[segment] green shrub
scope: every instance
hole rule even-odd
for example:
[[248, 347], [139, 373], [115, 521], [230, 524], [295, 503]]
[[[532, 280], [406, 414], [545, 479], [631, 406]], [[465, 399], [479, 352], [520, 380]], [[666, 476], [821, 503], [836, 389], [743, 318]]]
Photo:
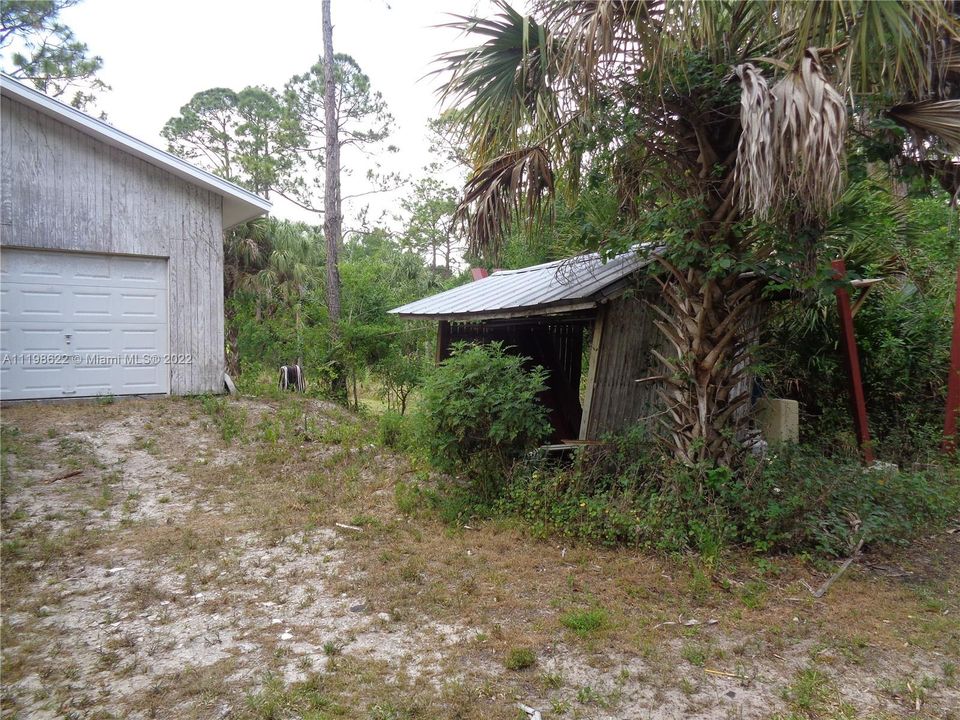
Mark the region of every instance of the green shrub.
[[817, 448], [786, 446], [762, 458], [750, 458], [737, 473], [727, 468], [683, 468], [657, 455], [640, 433], [614, 440], [608, 448], [583, 456], [568, 469], [533, 463], [518, 467], [496, 507], [502, 513], [521, 517], [534, 535], [561, 534], [602, 543], [635, 545], [666, 552], [693, 550], [712, 558], [731, 545], [745, 545], [760, 553], [812, 551], [829, 556], [846, 556], [862, 537], [865, 543], [897, 543], [949, 521], [960, 509], [960, 478], [955, 465], [933, 466], [917, 470], [865, 469], [853, 458], [830, 458]]
[[504, 661], [505, 667], [510, 670], [515, 670], [515, 671], [527, 669], [533, 666], [536, 661], [535, 653], [530, 648], [522, 647], [510, 649]]
[[205, 396], [202, 401], [203, 409], [212, 419], [219, 430], [222, 438], [228, 444], [232, 444], [233, 439], [241, 435], [245, 429], [247, 417], [246, 410], [231, 403], [228, 398], [221, 396]]
[[378, 438], [381, 445], [395, 449], [403, 449], [409, 445], [409, 432], [405, 417], [399, 413], [388, 409], [379, 419], [378, 424]]
[[560, 620], [562, 625], [581, 637], [586, 637], [609, 626], [609, 621], [606, 611], [601, 608], [593, 608], [586, 610], [576, 610], [565, 613]]
[[471, 481], [473, 489], [483, 497], [493, 497], [505, 482], [512, 464], [527, 450], [541, 442], [549, 433], [546, 411], [536, 396], [545, 389], [546, 371], [542, 368], [524, 369], [525, 359], [508, 353], [500, 343], [487, 345], [455, 344], [451, 357], [439, 366], [425, 383], [421, 408], [422, 441], [432, 463], [438, 470], [461, 474]]

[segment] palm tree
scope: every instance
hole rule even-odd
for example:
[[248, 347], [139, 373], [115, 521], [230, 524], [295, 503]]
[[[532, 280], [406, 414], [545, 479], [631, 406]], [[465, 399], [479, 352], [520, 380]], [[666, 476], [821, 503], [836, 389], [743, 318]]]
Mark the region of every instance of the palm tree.
[[[277, 220], [273, 218], [262, 218], [237, 227], [225, 235], [224, 254], [224, 293], [227, 301], [238, 295], [252, 296], [256, 303], [256, 315], [258, 322], [264, 313], [293, 311], [295, 330], [299, 340], [303, 332], [302, 303], [316, 288], [322, 287], [322, 271], [324, 260], [316, 231], [308, 225]], [[227, 354], [231, 373], [239, 372], [236, 329], [231, 322], [233, 310], [227, 302]], [[296, 362], [302, 365], [302, 358], [297, 357]]]
[[[661, 393], [667, 418], [665, 439], [677, 458], [688, 464], [737, 462], [746, 400], [742, 379], [762, 289], [761, 273], [805, 267], [794, 259], [810, 256], [825, 217], [844, 185], [847, 120], [851, 114], [860, 126], [883, 111], [913, 132], [912, 147], [936, 155], [943, 142], [955, 142], [960, 124], [960, 102], [942, 94], [956, 85], [960, 24], [945, 2], [845, 0], [534, 0], [532, 17], [525, 17], [500, 0], [495, 18], [459, 16], [450, 24], [483, 41], [471, 48], [443, 55], [443, 99], [457, 110], [475, 169], [458, 212], [467, 227], [472, 251], [495, 256], [506, 231], [517, 221], [540, 222], [558, 187], [574, 198], [584, 186], [584, 170], [602, 173], [614, 183], [621, 199], [624, 245], [650, 238], [665, 249], [657, 259], [664, 307], [654, 307], [672, 352], [659, 356], [665, 367]], [[956, 147], [937, 156], [955, 157]]]
[[267, 219], [257, 219], [231, 229], [224, 234], [224, 287], [227, 365], [229, 374], [236, 376], [240, 371], [237, 327], [234, 321], [235, 309], [230, 301], [237, 295], [247, 293], [259, 294], [259, 287], [255, 280], [256, 276], [265, 268], [271, 253], [271, 233], [274, 221]]
[[325, 263], [320, 251], [320, 242], [314, 230], [303, 223], [281, 222], [271, 219], [271, 251], [265, 267], [255, 276], [254, 281], [261, 297], [270, 299], [273, 306], [293, 311], [298, 350], [296, 364], [303, 365], [301, 337], [303, 333], [302, 308], [303, 302], [315, 288], [322, 286], [321, 273]]

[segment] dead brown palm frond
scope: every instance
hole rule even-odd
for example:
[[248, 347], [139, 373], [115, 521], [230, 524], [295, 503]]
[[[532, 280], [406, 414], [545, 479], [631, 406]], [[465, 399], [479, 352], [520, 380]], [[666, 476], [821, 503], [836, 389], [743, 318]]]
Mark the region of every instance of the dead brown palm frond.
[[908, 129], [922, 136], [936, 135], [953, 153], [960, 153], [960, 100], [923, 101], [898, 105], [886, 112], [888, 116]]
[[531, 225], [541, 219], [544, 199], [554, 193], [554, 176], [549, 156], [543, 146], [538, 145], [501, 154], [476, 171], [467, 183], [464, 196], [457, 210], [457, 219], [466, 224], [469, 238], [469, 253], [495, 261], [499, 255], [504, 235], [510, 228], [516, 212]]
[[847, 120], [845, 103], [837, 91], [827, 82], [816, 49], [806, 50], [798, 66], [770, 89], [756, 67], [748, 63], [737, 67], [736, 72], [741, 81], [741, 135], [738, 147], [735, 179], [741, 212], [750, 212], [761, 221], [773, 213], [797, 213], [811, 219], [825, 217], [844, 188], [844, 148]]
[[742, 213], [751, 212], [757, 220], [765, 220], [772, 204], [774, 155], [772, 145], [774, 138], [772, 126], [773, 100], [767, 82], [754, 65], [747, 63], [734, 69], [742, 84], [741, 103], [741, 134], [738, 147], [735, 174], [738, 203]]
[[847, 122], [846, 108], [841, 95], [827, 82], [815, 48], [807, 48], [798, 67], [779, 81], [771, 90], [774, 104], [772, 124], [774, 135], [774, 176], [773, 205], [778, 208], [796, 210], [806, 217], [822, 217], [828, 212], [842, 191], [844, 179], [844, 146]]

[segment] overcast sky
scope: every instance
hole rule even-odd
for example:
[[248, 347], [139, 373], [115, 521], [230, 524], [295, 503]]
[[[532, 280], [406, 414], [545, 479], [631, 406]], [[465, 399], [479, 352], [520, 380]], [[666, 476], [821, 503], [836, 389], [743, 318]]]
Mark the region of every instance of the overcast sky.
[[[159, 133], [165, 122], [198, 91], [218, 86], [238, 90], [248, 85], [282, 86], [293, 74], [305, 72], [322, 54], [320, 0], [86, 0], [61, 14], [65, 23], [105, 61], [101, 77], [113, 88], [97, 102], [114, 126], [158, 147], [167, 148]], [[385, 98], [397, 123], [391, 140], [401, 151], [387, 160], [385, 166], [413, 176], [432, 159], [427, 151], [426, 122], [438, 114], [435, 78], [424, 78], [437, 54], [467, 43], [455, 30], [432, 27], [450, 20], [448, 13], [490, 13], [490, 0], [380, 0], [332, 0], [335, 51], [352, 55]], [[275, 205], [275, 215], [316, 222], [316, 217], [281, 201]], [[395, 210], [400, 193], [370, 201], [372, 215]], [[361, 190], [363, 171], [344, 181], [344, 194]], [[345, 207], [348, 218], [359, 207]]]

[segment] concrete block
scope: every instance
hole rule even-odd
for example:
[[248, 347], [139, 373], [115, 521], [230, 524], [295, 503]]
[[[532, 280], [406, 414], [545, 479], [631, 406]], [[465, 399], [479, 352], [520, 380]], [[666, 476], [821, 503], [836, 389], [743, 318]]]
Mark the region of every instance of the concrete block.
[[765, 441], [770, 445], [799, 442], [799, 403], [794, 400], [774, 398], [762, 398], [755, 404], [755, 410], [758, 426]]

